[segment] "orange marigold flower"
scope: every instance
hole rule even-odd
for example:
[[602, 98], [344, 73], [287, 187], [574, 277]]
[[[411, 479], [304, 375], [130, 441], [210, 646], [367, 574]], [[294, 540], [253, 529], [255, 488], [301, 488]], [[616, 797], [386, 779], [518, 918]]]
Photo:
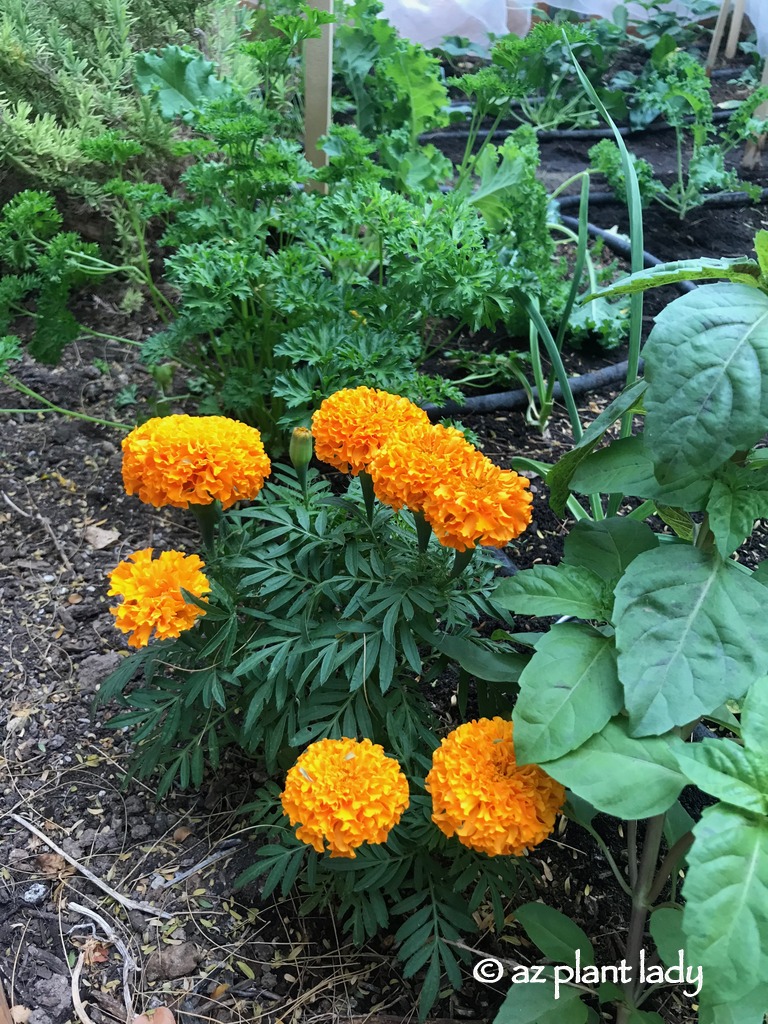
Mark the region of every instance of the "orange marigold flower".
[[512, 470], [503, 470], [479, 452], [472, 451], [454, 466], [453, 472], [434, 482], [423, 504], [423, 514], [441, 544], [463, 551], [476, 545], [500, 547], [521, 534], [531, 522], [531, 499], [529, 481]]
[[315, 453], [318, 459], [354, 475], [367, 468], [372, 457], [391, 436], [409, 424], [429, 425], [427, 414], [407, 399], [368, 387], [340, 390], [324, 400], [313, 416], [312, 431], [315, 441]]
[[326, 841], [332, 857], [355, 858], [355, 848], [365, 843], [382, 843], [399, 820], [409, 801], [408, 783], [396, 760], [385, 756], [383, 747], [368, 740], [342, 739], [321, 739], [309, 746], [289, 771], [281, 798], [283, 808], [292, 825], [301, 824], [296, 836], [319, 852], [324, 852]]
[[182, 631], [189, 629], [204, 611], [195, 605], [185, 601], [181, 592], [182, 588], [199, 598], [210, 591], [208, 580], [201, 570], [205, 565], [197, 555], [185, 555], [178, 551], [165, 551], [154, 561], [152, 547], [134, 553], [109, 573], [110, 584], [109, 595], [123, 597], [122, 603], [109, 609], [115, 617], [115, 626], [124, 633], [134, 632], [127, 642], [134, 647], [145, 647], [154, 629], [158, 639], [178, 637]]
[[226, 509], [239, 500], [255, 498], [272, 468], [264, 449], [259, 431], [241, 422], [220, 416], [202, 416], [173, 415], [154, 418], [133, 430], [123, 441], [123, 479], [127, 494], [138, 494], [141, 500], [157, 507], [168, 505], [186, 509], [190, 504], [207, 505], [218, 499]]
[[476, 451], [459, 429], [428, 424], [410, 424], [388, 439], [370, 461], [368, 469], [372, 479], [376, 496], [381, 502], [399, 510], [404, 506], [413, 511], [420, 511], [434, 488], [434, 484], [450, 476], [458, 465]]
[[426, 779], [426, 789], [431, 793], [433, 805], [432, 821], [449, 837], [455, 834], [462, 844], [490, 855], [521, 855], [544, 840], [553, 830], [556, 816], [565, 801], [565, 789], [536, 765], [516, 766], [512, 722], [496, 717], [466, 723], [449, 734], [433, 755], [433, 765]]

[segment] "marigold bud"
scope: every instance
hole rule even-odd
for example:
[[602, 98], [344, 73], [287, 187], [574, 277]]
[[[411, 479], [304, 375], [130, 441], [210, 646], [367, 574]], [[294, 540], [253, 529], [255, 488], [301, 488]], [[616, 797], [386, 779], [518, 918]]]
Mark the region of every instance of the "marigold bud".
[[293, 431], [289, 446], [289, 457], [294, 468], [298, 471], [308, 466], [312, 458], [313, 452], [313, 437], [310, 429], [303, 427], [296, 427]]

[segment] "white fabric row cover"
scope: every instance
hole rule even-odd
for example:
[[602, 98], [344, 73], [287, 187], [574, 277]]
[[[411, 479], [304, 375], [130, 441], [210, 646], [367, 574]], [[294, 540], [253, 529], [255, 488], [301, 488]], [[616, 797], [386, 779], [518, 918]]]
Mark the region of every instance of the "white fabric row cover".
[[[403, 36], [428, 47], [437, 46], [445, 36], [460, 36], [478, 43], [486, 43], [488, 33], [501, 35], [511, 32], [524, 36], [529, 29], [534, 0], [384, 0], [384, 14]], [[768, 0], [746, 0], [746, 12], [757, 32], [759, 53], [768, 57]], [[610, 18], [618, 0], [550, 0], [549, 5], [589, 15]], [[682, 19], [692, 17], [689, 5], [683, 0], [675, 0], [669, 5]], [[647, 16], [643, 8], [634, 2], [625, 3], [631, 18], [639, 20]]]

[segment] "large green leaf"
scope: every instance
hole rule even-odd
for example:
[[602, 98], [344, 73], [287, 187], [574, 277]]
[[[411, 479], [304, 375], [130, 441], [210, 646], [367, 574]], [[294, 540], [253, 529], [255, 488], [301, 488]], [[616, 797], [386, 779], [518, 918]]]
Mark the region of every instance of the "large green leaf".
[[763, 1024], [768, 1005], [768, 983], [763, 983], [755, 987], [751, 992], [738, 1002], [724, 1003], [712, 1003], [706, 999], [702, 999], [699, 1008], [699, 1024]]
[[768, 429], [768, 296], [759, 289], [737, 284], [704, 286], [673, 301], [660, 314], [645, 346], [645, 375], [649, 386], [645, 397], [646, 413], [646, 438], [656, 463], [656, 475], [665, 484], [694, 468], [703, 473], [721, 465], [736, 451], [751, 448]]
[[587, 302], [599, 297], [612, 297], [634, 293], [682, 281], [705, 280], [730, 280], [753, 287], [757, 286], [760, 275], [760, 268], [755, 261], [745, 257], [731, 258], [701, 258], [669, 262], [650, 267], [617, 281], [613, 284], [590, 295], [580, 301]]
[[601, 521], [583, 520], [573, 527], [565, 540], [563, 562], [572, 565], [580, 565], [591, 570], [608, 582], [619, 578], [627, 566], [637, 555], [658, 545], [658, 538], [646, 524], [623, 517], [612, 517]]
[[231, 87], [228, 82], [219, 80], [215, 73], [215, 65], [200, 53], [195, 53], [175, 45], [169, 45], [159, 52], [137, 53], [135, 63], [135, 75], [137, 84], [141, 92], [153, 96], [164, 119], [171, 120], [193, 111], [201, 110], [210, 100], [231, 94]]
[[556, 624], [538, 643], [533, 657], [520, 676], [520, 692], [514, 711], [516, 756], [519, 763], [548, 761], [556, 759], [578, 747], [607, 724], [623, 707], [623, 692], [618, 679], [614, 641], [588, 626], [576, 623]]
[[748, 995], [757, 981], [768, 979], [768, 818], [744, 814], [721, 803], [705, 810], [694, 830], [695, 840], [688, 856], [689, 865], [683, 891], [686, 901], [683, 920], [689, 962], [702, 965], [708, 999], [725, 1003], [735, 1002]]
[[767, 474], [735, 465], [729, 461], [724, 467], [713, 484], [706, 508], [710, 527], [715, 538], [717, 549], [723, 557], [727, 557], [738, 548], [752, 532], [755, 520], [768, 515], [768, 483]]
[[557, 566], [537, 565], [501, 582], [494, 594], [494, 601], [502, 607], [519, 613], [538, 616], [559, 615], [571, 615], [583, 618], [605, 621], [610, 619], [612, 604], [612, 591], [596, 573], [582, 567], [561, 564]]
[[706, 739], [702, 743], [686, 745], [677, 755], [678, 766], [690, 781], [705, 792], [728, 804], [759, 814], [768, 814], [768, 758], [760, 752], [753, 753], [732, 741], [723, 739]]
[[446, 88], [439, 79], [437, 72], [439, 66], [437, 60], [425, 52], [421, 46], [410, 45], [405, 49], [398, 49], [387, 62], [381, 65], [382, 71], [394, 84], [400, 94], [406, 99], [410, 109], [410, 131], [413, 139], [426, 130], [447, 121], [445, 113], [448, 105], [448, 94]]
[[486, 146], [478, 158], [475, 169], [480, 178], [479, 188], [467, 199], [469, 203], [476, 206], [492, 231], [500, 231], [509, 218], [510, 212], [509, 197], [517, 188], [526, 173], [525, 158], [513, 140], [508, 139], [503, 147]]
[[660, 547], [640, 554], [629, 566], [615, 590], [614, 623], [619, 654], [618, 665], [633, 736], [657, 735], [692, 721], [720, 706], [726, 699], [742, 697], [756, 677], [765, 674], [767, 661], [764, 588], [732, 563], [684, 544]]
[[540, 979], [527, 982], [520, 980], [512, 985], [492, 1024], [585, 1024], [588, 1018], [587, 1007], [581, 1000], [581, 993], [578, 989], [561, 985], [556, 1000], [553, 981]]
[[645, 380], [638, 380], [627, 388], [600, 413], [584, 432], [579, 442], [550, 469], [546, 476], [547, 485], [550, 491], [550, 506], [558, 516], [563, 516], [570, 491], [570, 480], [579, 465], [592, 451], [612, 425], [631, 409], [640, 407], [647, 386]]
[[593, 965], [595, 961], [593, 946], [587, 935], [576, 923], [559, 911], [542, 903], [532, 902], [519, 907], [515, 912], [515, 917], [522, 925], [527, 935], [547, 959], [574, 967], [576, 962], [576, 952], [580, 952], [580, 963], [584, 966]]
[[663, 486], [655, 477], [653, 460], [644, 436], [640, 435], [620, 439], [588, 456], [574, 472], [570, 483], [573, 490], [582, 493], [602, 492], [624, 494], [653, 499], [664, 504], [691, 510], [699, 510], [704, 507], [712, 481], [696, 471], [689, 471]]
[[741, 722], [741, 737], [747, 748], [757, 752], [765, 752], [768, 756], [768, 676], [763, 676], [752, 685], [742, 707]]
[[618, 716], [580, 747], [559, 759], [541, 764], [545, 771], [601, 811], [626, 819], [634, 820], [662, 813], [676, 800], [686, 781], [677, 766], [674, 752], [683, 745], [677, 734], [636, 740], [628, 734], [626, 719]]

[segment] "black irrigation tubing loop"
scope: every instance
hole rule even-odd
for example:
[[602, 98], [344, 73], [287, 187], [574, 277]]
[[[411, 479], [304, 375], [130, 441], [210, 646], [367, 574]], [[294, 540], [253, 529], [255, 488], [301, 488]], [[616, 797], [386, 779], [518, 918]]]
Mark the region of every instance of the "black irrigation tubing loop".
[[[746, 191], [740, 191], [714, 194], [709, 198], [705, 199], [703, 206], [710, 208], [739, 208], [768, 203], [768, 188], [763, 188], [758, 198], [752, 198]], [[601, 206], [620, 205], [620, 200], [611, 192], [590, 192], [589, 201], [590, 206]], [[571, 209], [578, 209], [580, 204], [580, 195], [575, 195], [560, 196], [555, 202], [560, 211]]]
[[[612, 139], [616, 136], [611, 128], [582, 128], [580, 129], [567, 129], [537, 132], [538, 142]], [[471, 134], [469, 129], [457, 128], [424, 133], [420, 137], [421, 143], [434, 143], [467, 140]], [[622, 126], [617, 129], [623, 137], [634, 137], [655, 133], [673, 131], [675, 126], [671, 125], [665, 121], [655, 121], [641, 128], [634, 129], [630, 126]], [[508, 138], [514, 129], [503, 128], [491, 133], [488, 129], [477, 131], [477, 141], [488, 139], [492, 143], [502, 142]], [[715, 111], [712, 118], [713, 124], [726, 123], [731, 117], [734, 111]], [[694, 124], [694, 118], [685, 118], [684, 124]]]

